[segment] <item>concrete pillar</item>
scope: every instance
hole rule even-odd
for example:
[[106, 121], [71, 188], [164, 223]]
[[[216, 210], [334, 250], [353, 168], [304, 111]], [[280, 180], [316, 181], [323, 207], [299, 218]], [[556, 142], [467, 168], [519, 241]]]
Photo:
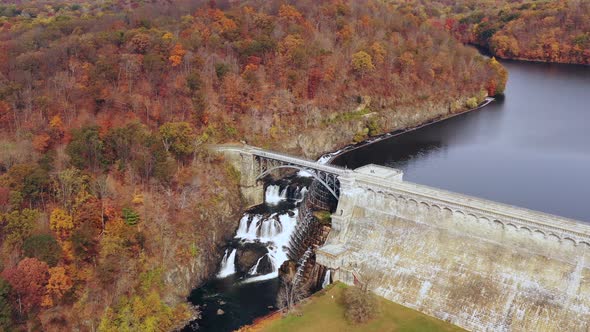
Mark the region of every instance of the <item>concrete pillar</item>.
[[254, 155], [250, 153], [245, 149], [244, 150], [236, 149], [220, 149], [219, 152], [223, 153], [226, 159], [234, 168], [240, 172], [240, 189], [243, 197], [248, 207], [258, 205], [264, 203], [264, 183], [257, 180], [258, 172], [257, 166], [258, 166]]
[[339, 176], [340, 186], [340, 196], [336, 210], [332, 216], [332, 228], [330, 237], [339, 237], [345, 236], [347, 228], [351, 221], [354, 205], [355, 207], [356, 196], [353, 192], [354, 184], [355, 180], [351, 173], [345, 175]]

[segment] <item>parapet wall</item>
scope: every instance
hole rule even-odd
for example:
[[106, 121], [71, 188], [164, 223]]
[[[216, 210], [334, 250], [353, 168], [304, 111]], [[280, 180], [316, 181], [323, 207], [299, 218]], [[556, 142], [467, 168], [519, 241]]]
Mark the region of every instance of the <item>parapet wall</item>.
[[340, 177], [341, 193], [338, 208], [332, 220], [332, 230], [325, 245], [317, 252], [317, 262], [334, 270], [333, 278], [351, 284], [356, 280], [367, 283], [378, 294], [396, 302], [451, 322], [468, 330], [481, 331], [589, 331], [590, 324], [590, 227], [580, 222], [466, 196], [402, 181], [401, 175], [391, 176], [384, 168], [370, 165]]

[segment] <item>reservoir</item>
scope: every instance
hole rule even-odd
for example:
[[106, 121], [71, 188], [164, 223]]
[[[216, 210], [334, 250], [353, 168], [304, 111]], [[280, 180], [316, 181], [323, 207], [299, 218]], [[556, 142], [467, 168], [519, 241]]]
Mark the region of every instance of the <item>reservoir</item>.
[[393, 167], [403, 170], [405, 180], [413, 182], [583, 221], [590, 222], [590, 106], [588, 102], [590, 95], [590, 67], [583, 66], [503, 61], [503, 65], [508, 69], [509, 78], [504, 97], [498, 99], [486, 107], [360, 148], [343, 154], [334, 160], [334, 164], [355, 168], [371, 163]]

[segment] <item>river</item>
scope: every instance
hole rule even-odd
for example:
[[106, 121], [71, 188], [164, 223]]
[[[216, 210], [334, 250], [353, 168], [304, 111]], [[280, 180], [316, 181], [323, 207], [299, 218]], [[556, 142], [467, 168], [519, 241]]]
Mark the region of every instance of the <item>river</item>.
[[298, 208], [306, 194], [311, 179], [304, 171], [299, 174], [267, 184], [264, 203], [245, 212], [240, 221], [236, 221], [237, 228], [233, 238], [227, 244], [217, 275], [200, 287], [192, 291], [189, 297], [189, 301], [199, 306], [202, 318], [192, 322], [182, 330], [183, 332], [198, 331], [208, 331], [217, 332], [232, 331], [250, 323], [255, 319], [276, 310], [276, 301], [279, 285], [278, 275], [280, 266], [287, 260], [288, 251], [291, 246], [290, 240], [296, 225]]
[[590, 110], [588, 99], [590, 92], [590, 67], [583, 66], [503, 61], [510, 74], [505, 96], [483, 108], [345, 153], [334, 160], [335, 164], [354, 168], [371, 163], [403, 169], [405, 180], [513, 205], [580, 220], [590, 222]]

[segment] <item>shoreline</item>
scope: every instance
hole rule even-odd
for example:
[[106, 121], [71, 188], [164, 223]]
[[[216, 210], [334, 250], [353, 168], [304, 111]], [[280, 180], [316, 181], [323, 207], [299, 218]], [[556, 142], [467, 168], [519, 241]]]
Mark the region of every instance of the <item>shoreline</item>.
[[487, 57], [494, 57], [501, 60], [506, 61], [515, 61], [535, 63], [544, 64], [572, 65], [573, 66], [590, 66], [590, 61], [589, 63], [567, 62], [557, 61], [553, 61], [542, 59], [535, 59], [520, 57], [505, 57], [494, 53], [491, 49], [489, 45], [483, 45], [472, 42], [468, 42], [463, 44], [465, 45], [473, 47], [477, 49], [481, 54]]
[[537, 59], [520, 58], [516, 57], [504, 57], [497, 55], [491, 54], [491, 56], [492, 56], [503, 61], [514, 61], [530, 63], [545, 64], [567, 65], [572, 66], [579, 66], [590, 67], [590, 63], [587, 64], [585, 63], [568, 62], [552, 61]]
[[335, 151], [325, 153], [318, 158], [317, 161], [324, 164], [329, 164], [336, 158], [345, 153], [359, 149], [382, 141], [394, 137], [437, 123], [474, 111], [481, 109], [496, 100], [494, 97], [486, 97], [484, 101], [474, 108], [444, 116], [439, 116], [430, 120], [415, 126], [402, 129], [398, 129], [368, 138], [366, 140], [356, 143], [349, 144]]

